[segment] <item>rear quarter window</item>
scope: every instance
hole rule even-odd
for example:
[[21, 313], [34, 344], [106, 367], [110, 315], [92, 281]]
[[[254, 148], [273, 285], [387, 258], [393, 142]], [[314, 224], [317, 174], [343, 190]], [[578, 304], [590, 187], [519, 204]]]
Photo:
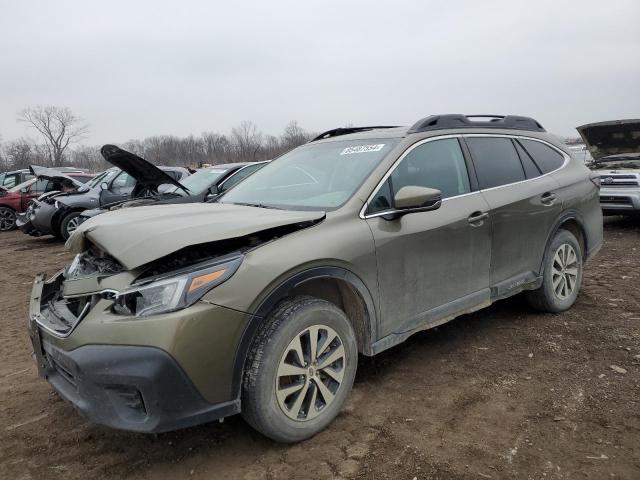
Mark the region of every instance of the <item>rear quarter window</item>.
[[469, 148], [476, 171], [481, 190], [517, 182], [525, 180], [525, 173], [522, 164], [514, 146], [510, 138], [496, 137], [467, 137], [466, 141]]
[[564, 156], [554, 149], [543, 143], [533, 140], [519, 139], [522, 145], [532, 158], [542, 172], [543, 173], [548, 173], [561, 167], [564, 162]]

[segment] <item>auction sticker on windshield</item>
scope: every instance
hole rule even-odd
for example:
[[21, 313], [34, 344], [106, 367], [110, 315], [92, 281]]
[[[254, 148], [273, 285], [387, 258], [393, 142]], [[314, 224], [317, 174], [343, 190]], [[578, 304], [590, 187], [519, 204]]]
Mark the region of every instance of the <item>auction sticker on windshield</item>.
[[386, 144], [373, 144], [369, 145], [363, 145], [347, 147], [339, 154], [344, 155], [361, 153], [376, 152], [381, 150]]

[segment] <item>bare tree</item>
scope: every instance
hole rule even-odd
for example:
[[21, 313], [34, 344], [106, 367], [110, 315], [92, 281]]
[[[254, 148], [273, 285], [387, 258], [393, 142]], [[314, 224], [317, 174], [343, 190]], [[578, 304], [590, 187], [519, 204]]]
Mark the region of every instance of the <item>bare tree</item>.
[[43, 145], [38, 145], [29, 139], [21, 138], [12, 141], [6, 142], [4, 146], [4, 153], [6, 168], [17, 169], [27, 168], [32, 164], [40, 164], [44, 163], [47, 153]]
[[52, 165], [56, 167], [61, 166], [64, 160], [64, 154], [70, 143], [75, 142], [88, 132], [88, 127], [81, 118], [77, 116], [67, 107], [47, 106], [36, 106], [27, 108], [21, 111], [18, 116], [18, 120], [27, 123], [38, 131], [45, 139]]
[[236, 146], [239, 160], [244, 161], [251, 161], [256, 159], [257, 154], [262, 147], [263, 137], [262, 133], [259, 132], [257, 127], [252, 121], [242, 121], [240, 125], [237, 127], [232, 128], [231, 135]]
[[291, 149], [303, 144], [307, 142], [312, 138], [310, 134], [302, 128], [298, 124], [295, 120], [288, 123], [281, 137], [282, 148], [287, 149]]

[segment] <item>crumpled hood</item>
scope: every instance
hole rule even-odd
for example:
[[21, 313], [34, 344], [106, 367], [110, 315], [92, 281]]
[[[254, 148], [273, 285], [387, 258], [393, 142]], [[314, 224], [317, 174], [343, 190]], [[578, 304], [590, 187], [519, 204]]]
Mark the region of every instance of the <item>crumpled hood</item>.
[[294, 211], [270, 209], [219, 203], [144, 206], [104, 213], [82, 223], [69, 239], [66, 244], [67, 249], [78, 254], [87, 250], [89, 241], [116, 259], [127, 269], [133, 269], [170, 254], [189, 246], [241, 237], [276, 227], [322, 220], [326, 213], [317, 211]]
[[66, 180], [70, 182], [76, 187], [82, 186], [83, 183], [69, 176], [58, 170], [51, 168], [34, 165], [30, 165], [29, 168], [30, 172], [37, 177], [42, 179], [53, 180]]
[[579, 133], [585, 142], [591, 154], [595, 160], [601, 159], [608, 156], [617, 155], [640, 153], [640, 119], [631, 119], [627, 120], [618, 120], [595, 123], [584, 125], [577, 127]]

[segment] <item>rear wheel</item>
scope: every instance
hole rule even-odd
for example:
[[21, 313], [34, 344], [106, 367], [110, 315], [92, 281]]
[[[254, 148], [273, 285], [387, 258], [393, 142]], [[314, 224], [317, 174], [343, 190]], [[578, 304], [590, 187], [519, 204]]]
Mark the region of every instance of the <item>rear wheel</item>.
[[301, 441], [314, 435], [326, 427], [340, 411], [352, 386], [356, 370], [358, 354], [354, 331], [344, 312], [329, 302], [311, 297], [296, 297], [281, 303], [270, 316], [255, 340], [247, 360], [243, 383], [242, 414], [246, 421], [263, 434], [277, 441], [286, 442]]
[[575, 303], [582, 282], [583, 264], [582, 249], [576, 237], [570, 232], [566, 230], [559, 230], [553, 239], [545, 256], [543, 278], [543, 283], [539, 289], [527, 293], [528, 300], [533, 307], [542, 311], [555, 313], [565, 311]]
[[79, 220], [80, 212], [71, 212], [64, 217], [61, 223], [60, 228], [60, 233], [63, 239], [68, 239], [72, 233], [76, 230], [79, 225]]
[[16, 214], [14, 210], [10, 208], [6, 207], [0, 207], [0, 231], [6, 231], [13, 230], [16, 226]]

